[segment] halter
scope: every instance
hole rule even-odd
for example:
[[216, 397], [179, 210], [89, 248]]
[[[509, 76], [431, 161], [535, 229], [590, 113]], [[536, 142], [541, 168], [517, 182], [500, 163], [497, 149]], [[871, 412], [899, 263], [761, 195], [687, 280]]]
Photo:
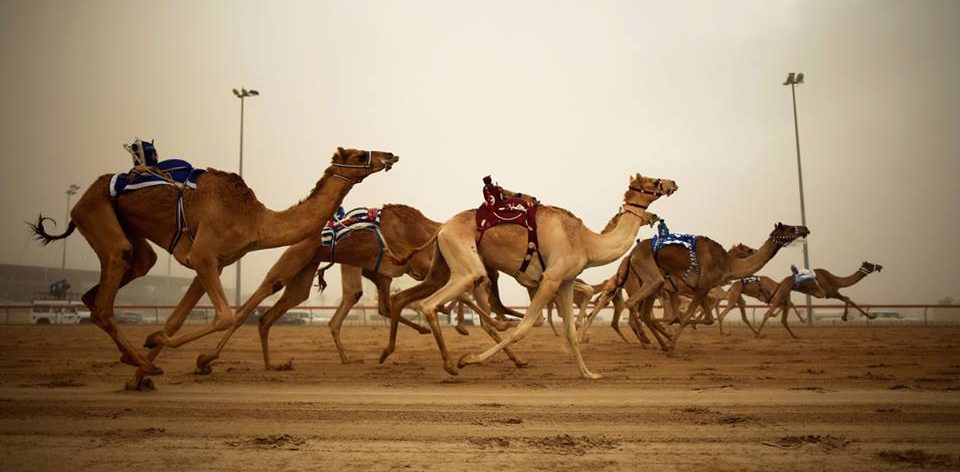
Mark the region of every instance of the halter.
[[[331, 162], [331, 167], [352, 168], [360, 168], [367, 169], [372, 167], [372, 151], [367, 150], [367, 159], [365, 164], [347, 164], [335, 162]], [[355, 179], [347, 177], [332, 171], [329, 168], [324, 171], [325, 174], [345, 181], [351, 184], [361, 183], [365, 176]]]
[[872, 271], [872, 270], [867, 269], [865, 266], [861, 266], [858, 270], [858, 272], [862, 273], [864, 275], [868, 275], [873, 272]]
[[642, 188], [635, 187], [631, 185], [629, 190], [644, 194], [651, 195], [657, 197], [667, 195], [667, 192], [664, 191], [662, 185], [662, 180], [657, 178], [654, 182], [657, 190], [653, 191]]

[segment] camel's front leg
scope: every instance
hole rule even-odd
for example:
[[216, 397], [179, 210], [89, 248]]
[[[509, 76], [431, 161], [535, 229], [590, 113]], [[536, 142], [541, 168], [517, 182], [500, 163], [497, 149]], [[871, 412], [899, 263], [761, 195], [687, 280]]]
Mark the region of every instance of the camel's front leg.
[[173, 338], [157, 339], [158, 343], [168, 347], [175, 348], [218, 331], [224, 331], [229, 329], [234, 325], [235, 317], [224, 292], [219, 276], [222, 269], [216, 257], [206, 253], [198, 253], [198, 243], [195, 242], [190, 254], [189, 259], [196, 272], [201, 283], [215, 309], [215, 319], [209, 324], [193, 332], [184, 334]]
[[876, 315], [873, 315], [865, 311], [861, 308], [854, 302], [850, 298], [843, 295], [839, 295], [838, 299], [839, 298], [859, 311], [862, 315], [871, 320], [876, 319]]
[[509, 332], [506, 338], [499, 342], [494, 346], [480, 354], [469, 354], [462, 356], [457, 366], [462, 367], [468, 365], [482, 363], [505, 347], [525, 337], [541, 315], [543, 309], [553, 298], [560, 284], [555, 275], [549, 269], [544, 274], [539, 286], [521, 322], [514, 330]]
[[789, 311], [785, 309], [782, 310], [781, 321], [782, 324], [790, 335], [795, 339], [798, 339], [798, 337], [791, 329], [788, 323], [788, 319]]
[[[194, 277], [187, 291], [178, 303], [174, 310], [165, 322], [161, 335], [164, 337], [171, 336], [177, 332], [182, 326], [185, 320], [205, 293], [198, 277]], [[148, 374], [141, 369], [137, 369], [132, 380], [127, 382], [126, 387], [127, 390], [153, 390], [153, 384], [151, 380], [144, 377]], [[151, 363], [156, 359], [163, 348], [163, 344], [155, 344], [147, 354], [147, 358]]]
[[573, 281], [567, 281], [560, 285], [558, 293], [559, 303], [559, 312], [563, 318], [567, 341], [578, 363], [580, 369], [581, 377], [588, 379], [597, 379], [602, 378], [602, 375], [592, 373], [587, 367], [580, 352], [575, 323], [575, 316], [573, 312]]

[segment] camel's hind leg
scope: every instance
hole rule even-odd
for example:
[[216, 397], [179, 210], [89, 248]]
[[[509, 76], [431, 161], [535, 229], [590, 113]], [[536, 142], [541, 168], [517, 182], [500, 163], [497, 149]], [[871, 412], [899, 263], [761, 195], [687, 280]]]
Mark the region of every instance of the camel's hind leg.
[[[490, 316], [490, 304], [487, 296], [488, 290], [482, 283], [481, 286], [474, 290], [474, 296], [476, 300], [476, 304], [471, 304], [471, 307], [478, 313], [481, 318], [481, 327], [494, 341], [498, 343], [502, 342], [496, 327], [497, 320]], [[528, 362], [523, 359], [512, 351], [509, 347], [505, 347], [503, 351], [511, 361], [513, 361], [516, 367], [521, 368], [527, 366]]]
[[258, 331], [261, 344], [261, 348], [264, 365], [267, 370], [289, 370], [292, 365], [292, 360], [284, 365], [274, 366], [270, 360], [269, 337], [270, 331], [274, 323], [290, 310], [309, 298], [313, 278], [320, 261], [314, 261], [317, 263], [308, 265], [288, 280], [280, 299], [264, 313], [258, 321]]
[[862, 314], [862, 315], [871, 320], [876, 318], [876, 315], [872, 315], [865, 311], [854, 302], [848, 297], [842, 294], [838, 294], [837, 298], [845, 302], [844, 322], [846, 320], [846, 312], [847, 308], [846, 305], [852, 306]]
[[402, 291], [392, 296], [389, 303], [390, 313], [390, 331], [387, 345], [382, 352], [379, 359], [379, 363], [383, 363], [395, 350], [398, 325], [402, 316], [402, 310], [409, 304], [427, 297], [444, 285], [450, 276], [450, 271], [439, 249], [435, 247], [432, 266], [426, 278], [418, 284], [408, 289]]
[[91, 321], [109, 335], [121, 352], [121, 359], [124, 363], [138, 367], [138, 371], [146, 375], [162, 375], [162, 370], [139, 353], [137, 349], [119, 330], [112, 311], [118, 290], [131, 281], [146, 274], [156, 261], [156, 255], [145, 240], [141, 239], [130, 240], [123, 231], [111, 206], [95, 204], [85, 197], [75, 206], [71, 216], [77, 227], [99, 257], [101, 264], [101, 271], [99, 283], [84, 294], [82, 300], [91, 312]]

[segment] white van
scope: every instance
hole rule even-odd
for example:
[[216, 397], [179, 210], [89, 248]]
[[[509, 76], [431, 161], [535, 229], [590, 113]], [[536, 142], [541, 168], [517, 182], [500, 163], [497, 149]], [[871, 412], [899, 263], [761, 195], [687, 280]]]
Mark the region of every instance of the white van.
[[54, 324], [78, 324], [90, 322], [90, 313], [82, 302], [77, 301], [59, 300], [34, 300], [31, 312], [31, 323], [39, 325]]

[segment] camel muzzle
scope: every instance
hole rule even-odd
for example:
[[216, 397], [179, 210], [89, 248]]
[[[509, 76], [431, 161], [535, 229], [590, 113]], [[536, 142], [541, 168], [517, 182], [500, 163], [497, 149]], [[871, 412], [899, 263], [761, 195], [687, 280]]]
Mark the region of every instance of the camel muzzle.
[[399, 156], [391, 155], [387, 155], [384, 159], [385, 172], [387, 172], [392, 168], [393, 164], [394, 164], [399, 161]]

